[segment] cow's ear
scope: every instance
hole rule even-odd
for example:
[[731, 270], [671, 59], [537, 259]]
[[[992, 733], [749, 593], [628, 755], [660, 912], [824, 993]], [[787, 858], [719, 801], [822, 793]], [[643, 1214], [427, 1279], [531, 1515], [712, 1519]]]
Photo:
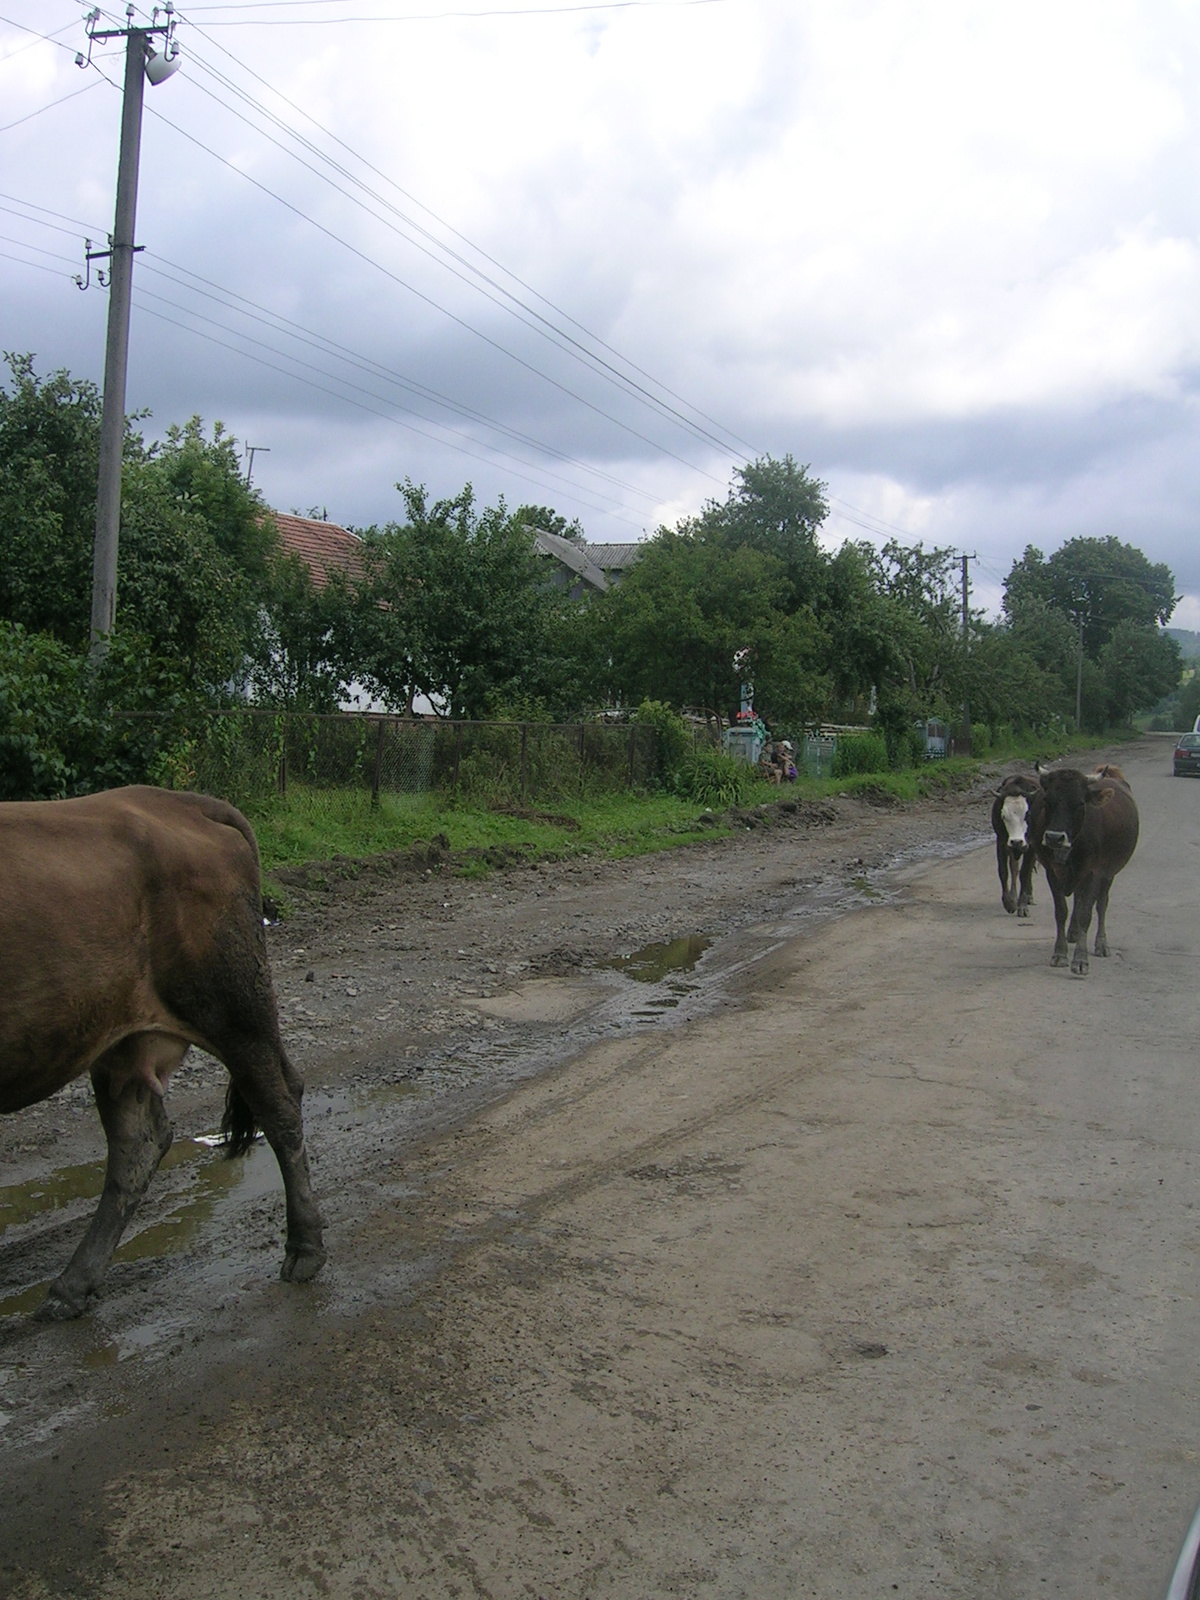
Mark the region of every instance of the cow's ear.
[[1107, 797], [1107, 787], [1099, 777], [1094, 775], [1088, 777], [1085, 783], [1085, 797], [1087, 802], [1096, 803], [1102, 802]]

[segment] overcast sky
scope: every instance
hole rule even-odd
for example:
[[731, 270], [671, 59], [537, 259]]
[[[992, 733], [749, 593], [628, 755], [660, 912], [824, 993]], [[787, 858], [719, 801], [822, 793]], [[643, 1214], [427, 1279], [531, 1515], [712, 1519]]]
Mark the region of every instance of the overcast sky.
[[[834, 496], [828, 538], [901, 536], [978, 552], [978, 597], [994, 608], [1003, 574], [1026, 545], [1113, 533], [1171, 565], [1184, 598], [1174, 621], [1200, 628], [1197, 376], [1200, 371], [1200, 9], [1181, 0], [987, 5], [961, 0], [704, 0], [556, 7], [544, 0], [212, 0], [180, 7], [183, 69], [146, 95], [128, 407], [152, 411], [151, 434], [196, 412], [260, 447], [254, 477], [271, 504], [361, 526], [400, 515], [397, 479], [556, 506], [595, 539], [633, 540], [722, 493], [738, 460], [767, 451], [810, 463]], [[106, 295], [74, 288], [86, 233], [101, 242], [111, 225], [120, 106], [120, 47], [96, 48], [91, 69], [75, 67], [85, 8], [73, 0], [0, 0], [0, 346], [101, 379]]]

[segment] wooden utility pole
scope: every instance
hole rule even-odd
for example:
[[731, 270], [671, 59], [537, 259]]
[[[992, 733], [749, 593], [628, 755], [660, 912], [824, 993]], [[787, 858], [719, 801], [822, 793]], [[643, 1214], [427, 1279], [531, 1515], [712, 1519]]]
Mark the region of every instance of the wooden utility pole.
[[[104, 655], [115, 621], [116, 592], [133, 258], [139, 247], [134, 244], [144, 84], [148, 74], [153, 82], [161, 82], [179, 64], [173, 37], [174, 21], [173, 4], [166, 5], [167, 23], [158, 25], [156, 7], [150, 26], [133, 27], [134, 6], [128, 5], [126, 28], [97, 31], [98, 8], [88, 17], [89, 61], [93, 43], [123, 37], [126, 43], [124, 85], [114, 225], [108, 252], [89, 252], [89, 260], [109, 257], [109, 299], [94, 547], [91, 619], [91, 652], [94, 658]], [[153, 35], [165, 35], [164, 51], [158, 55], [151, 44]]]

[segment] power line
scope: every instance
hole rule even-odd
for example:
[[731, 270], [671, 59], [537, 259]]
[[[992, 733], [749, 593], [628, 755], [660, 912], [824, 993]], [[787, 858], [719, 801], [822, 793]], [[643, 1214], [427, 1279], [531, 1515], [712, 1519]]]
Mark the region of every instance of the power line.
[[[683, 414], [563, 330], [403, 212], [345, 167], [243, 90], [224, 74], [193, 52], [189, 58], [227, 90], [263, 116], [378, 205], [390, 212], [405, 226], [399, 228], [317, 168], [200, 83], [192, 85], [380, 223], [564, 353], [620, 389], [622, 393], [647, 405], [658, 415], [725, 453], [731, 452], [729, 444]], [[422, 237], [414, 238], [406, 229], [412, 229]]]
[[[217, 50], [248, 76], [252, 78], [392, 189], [421, 210], [447, 232], [592, 341], [663, 392], [755, 455], [756, 448], [635, 363], [494, 257], [365, 157], [230, 51], [193, 22], [191, 26]], [[446, 248], [430, 234], [425, 234], [442, 248]], [[421, 227], [412, 219], [406, 219], [413, 227]], [[204, 64], [207, 71], [214, 72], [210, 64]], [[297, 139], [303, 138], [294, 130], [290, 130]], [[327, 156], [310, 146], [327, 161]], [[264, 110], [259, 102], [250, 101]]]
[[[261, 365], [284, 374], [293, 380], [330, 395], [346, 404], [370, 413], [446, 447], [454, 449], [488, 465], [495, 465], [488, 457], [465, 446], [451, 444], [447, 441], [393, 415], [379, 410], [297, 374], [276, 366], [263, 358], [194, 328], [182, 328], [188, 333]], [[179, 330], [180, 325], [171, 318], [149, 306], [138, 304], [142, 314], [153, 316]], [[547, 486], [544, 480], [516, 470], [514, 475], [543, 489]], [[586, 509], [599, 511], [607, 508], [580, 500]], [[610, 510], [619, 520], [630, 522], [631, 527], [640, 525]], [[572, 492], [578, 497], [585, 493], [574, 486]], [[138, 290], [139, 295], [146, 294], [146, 290]]]
[[[395, 404], [379, 394], [336, 373], [331, 373], [328, 369], [316, 365], [286, 351], [279, 350], [276, 346], [269, 344], [250, 335], [230, 328], [225, 324], [218, 322], [191, 308], [180, 304], [143, 287], [139, 292], [171, 308], [229, 334], [243, 343], [255, 345], [264, 350], [294, 364], [308, 369], [371, 398], [387, 404]], [[398, 409], [410, 415], [419, 416], [422, 420], [430, 422], [461, 439], [467, 439], [471, 437], [458, 429], [453, 428], [401, 405]], [[562, 484], [575, 493], [590, 492], [547, 469], [542, 469], [546, 477]], [[489, 445], [484, 447], [491, 449], [495, 455], [507, 460], [520, 461], [508, 452]], [[590, 509], [599, 510], [604, 507], [595, 505]], [[348, 396], [340, 395], [339, 398], [348, 399]], [[283, 371], [286, 369], [276, 368], [275, 370]], [[335, 393], [331, 389], [324, 392]], [[530, 464], [526, 462], [521, 464], [528, 466]]]
[[[431, 433], [391, 411], [384, 411], [260, 356], [244, 347], [244, 343], [253, 343], [295, 364], [304, 365], [337, 383], [345, 384], [384, 404], [394, 404], [383, 397], [325, 369], [301, 361], [298, 357], [257, 340], [204, 316], [192, 308], [180, 304], [143, 287], [136, 292], [135, 302], [142, 313], [153, 316], [174, 328], [222, 348], [307, 386], [416, 434], [444, 447], [491, 466], [497, 458], [513, 464], [505, 469], [521, 479], [558, 496], [565, 490], [568, 497], [587, 510], [608, 514], [639, 529], [644, 526], [624, 513], [631, 509], [611, 500], [606, 503], [595, 499], [595, 491], [571, 481], [548, 469], [542, 469], [541, 476], [531, 476], [528, 471], [514, 470], [531, 464], [483, 441], [476, 441], [487, 454], [439, 434]], [[243, 344], [229, 343], [197, 328], [187, 326], [143, 303], [142, 297], [148, 297], [178, 312], [226, 332]], [[32, 267], [72, 281], [74, 274], [1, 250], [0, 258], [28, 267]], [[51, 260], [74, 265], [74, 259], [0, 234], [0, 239], [46, 256]], [[460, 440], [471, 437], [431, 418], [422, 418]], [[565, 458], [569, 464], [578, 465], [585, 471], [597, 471], [584, 463], [575, 463], [572, 458]], [[632, 486], [627, 487], [653, 501], [654, 497]], [[532, 441], [536, 448], [544, 448], [536, 441]]]
[[[655, 503], [656, 496], [550, 444], [450, 398], [420, 382], [242, 296], [152, 252], [146, 253], [207, 286], [209, 292], [146, 263], [143, 268], [191, 292], [212, 300], [227, 309], [366, 372], [420, 396], [469, 420], [477, 422], [528, 446], [608, 481], [616, 487]], [[230, 305], [229, 299], [239, 301], [242, 305]]]
[[146, 105], [146, 111], [301, 219], [400, 286], [407, 289], [420, 299], [528, 371], [661, 454], [669, 456], [689, 469], [719, 482], [713, 475], [612, 415], [542, 371], [443, 306], [357, 247], [342, 239], [332, 230], [220, 155], [196, 136], [178, 126], [152, 106]]
[[[143, 269], [261, 325], [336, 358], [384, 381], [404, 388], [471, 421], [475, 421], [518, 442], [604, 480], [615, 487], [655, 504], [657, 497], [649, 491], [559, 449], [546, 441], [520, 431], [380, 363], [184, 266], [154, 252], [146, 252], [151, 259], [144, 263]], [[0, 210], [29, 223], [74, 237], [75, 231], [39, 217], [28, 217], [10, 205], [0, 204]], [[0, 197], [76, 224], [78, 228], [96, 230], [93, 225], [0, 192]], [[181, 279], [150, 264], [154, 259], [185, 277]], [[229, 332], [238, 334], [224, 324], [215, 324]], [[58, 256], [54, 258], [70, 262], [73, 258]]]
[[0, 133], [4, 133], [33, 119], [52, 109], [89, 91], [98, 86], [98, 81], [95, 80], [31, 112], [7, 124], [0, 125]]
[[[725, 0], [594, 0], [590, 3], [561, 6], [519, 8], [514, 7], [471, 11], [416, 13], [367, 16], [348, 16], [317, 18], [303, 17], [277, 19], [237, 18], [227, 20], [213, 19], [207, 25], [219, 27], [244, 26], [275, 27], [389, 23], [540, 16], [609, 11], [656, 9], [687, 9], [721, 3]], [[262, 0], [262, 6], [201, 4], [190, 8], [196, 11], [259, 9], [269, 5], [324, 4], [331, 0]]]
[[78, 27], [79, 23], [74, 21], [59, 28], [52, 34], [47, 34], [0, 14], [0, 22], [34, 36], [33, 40], [0, 59], [0, 64], [11, 59], [22, 51], [31, 47], [36, 42], [47, 42], [67, 51], [73, 56], [77, 53], [73, 47], [62, 43], [58, 35]]
[[62, 272], [57, 268], [46, 266], [41, 263], [29, 261], [22, 257], [16, 256], [8, 252], [0, 251], [0, 258], [13, 261], [25, 266], [48, 272], [53, 275], [62, 277], [70, 281], [72, 276], [69, 272]]

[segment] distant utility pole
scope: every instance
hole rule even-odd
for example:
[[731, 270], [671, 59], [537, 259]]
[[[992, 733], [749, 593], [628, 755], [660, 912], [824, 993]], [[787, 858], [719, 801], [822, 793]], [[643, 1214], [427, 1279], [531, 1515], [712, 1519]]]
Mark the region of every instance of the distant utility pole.
[[1082, 605], [1079, 614], [1079, 637], [1077, 667], [1077, 682], [1075, 727], [1077, 734], [1081, 726], [1082, 683], [1084, 628], [1084, 613]]
[[258, 447], [246, 445], [246, 449], [247, 461], [248, 461], [246, 483], [247, 488], [251, 487], [254, 461], [255, 455], [261, 453], [270, 453], [270, 447]]
[[[179, 64], [173, 0], [166, 0], [164, 25], [156, 23], [160, 8], [155, 6], [149, 26], [134, 27], [134, 5], [127, 5], [125, 28], [98, 30], [101, 12], [97, 6], [87, 17], [88, 54], [75, 56], [79, 67], [90, 65], [93, 44], [116, 38], [126, 39], [124, 87], [114, 227], [108, 252], [87, 252], [88, 261], [109, 257], [109, 299], [94, 548], [91, 620], [91, 651], [94, 659], [104, 655], [115, 620], [116, 591], [133, 257], [139, 248], [134, 242], [144, 78], [157, 85], [176, 70]], [[156, 50], [152, 39], [161, 34], [163, 50]]]
[[[969, 652], [969, 576], [968, 565], [970, 561], [977, 558], [975, 554], [961, 553], [962, 628], [964, 648], [964, 658]], [[972, 736], [970, 716], [969, 696], [964, 682], [964, 696], [961, 733], [957, 748], [957, 754], [972, 754]]]

